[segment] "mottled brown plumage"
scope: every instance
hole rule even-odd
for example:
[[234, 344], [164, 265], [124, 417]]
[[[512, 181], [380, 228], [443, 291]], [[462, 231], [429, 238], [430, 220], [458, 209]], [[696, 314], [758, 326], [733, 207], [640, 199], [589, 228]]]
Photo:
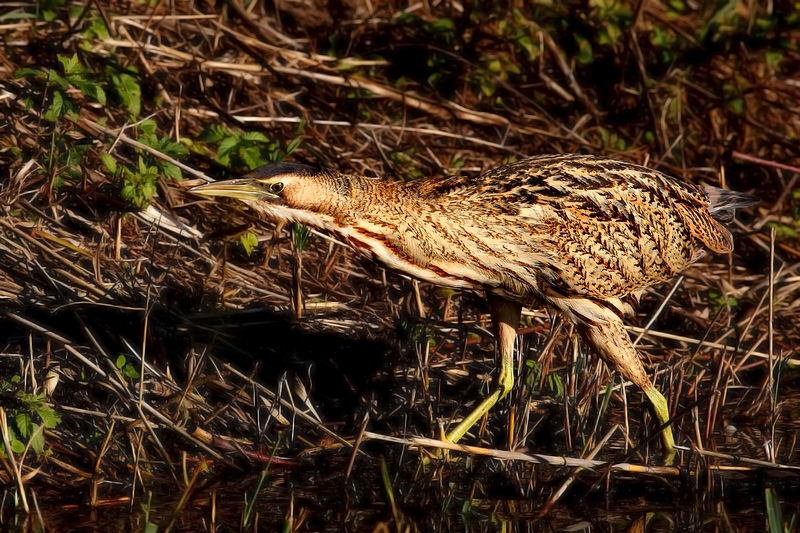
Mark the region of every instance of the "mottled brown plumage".
[[[300, 222], [330, 232], [389, 268], [438, 285], [486, 292], [497, 332], [502, 364], [498, 389], [447, 436], [455, 442], [513, 386], [512, 359], [514, 339], [522, 306], [544, 303], [574, 321], [583, 339], [608, 362], [647, 393], [662, 424], [668, 422], [667, 402], [651, 383], [623, 326], [621, 317], [633, 309], [622, 299], [658, 282], [666, 281], [710, 251], [726, 253], [734, 247], [731, 235], [719, 221], [730, 221], [735, 208], [754, 204], [753, 197], [712, 187], [699, 187], [681, 182], [655, 170], [623, 162], [583, 155], [566, 154], [531, 157], [490, 171], [478, 177], [431, 178], [409, 182], [385, 181], [293, 164], [266, 165], [242, 179], [210, 184], [192, 189], [200, 195], [236, 197], [271, 218]], [[674, 446], [669, 426], [662, 433], [667, 450]]]

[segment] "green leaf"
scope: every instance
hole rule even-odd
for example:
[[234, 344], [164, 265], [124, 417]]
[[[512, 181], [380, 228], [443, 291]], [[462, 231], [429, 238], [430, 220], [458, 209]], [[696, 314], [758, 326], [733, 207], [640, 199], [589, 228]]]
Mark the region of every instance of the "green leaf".
[[39, 69], [35, 69], [27, 67], [19, 69], [15, 71], [14, 76], [15, 78], [30, 77], [46, 77], [46, 73]]
[[553, 373], [548, 375], [548, 384], [551, 390], [556, 397], [562, 397], [564, 393], [564, 389], [562, 380], [558, 374]]
[[[239, 139], [235, 137], [225, 137], [219, 144], [217, 160], [218, 161], [223, 164], [227, 165], [230, 160], [230, 156], [235, 150], [239, 143]], [[223, 163], [223, 158], [225, 158], [225, 162]]]
[[263, 133], [255, 131], [246, 132], [240, 137], [244, 140], [248, 141], [265, 143], [269, 143], [271, 141]]
[[487, 65], [487, 69], [491, 72], [496, 74], [504, 71], [502, 64], [500, 60], [496, 58], [489, 60]]
[[132, 364], [128, 363], [121, 370], [122, 374], [126, 377], [130, 379], [139, 379], [140, 375], [136, 368]]
[[143, 121], [138, 125], [138, 129], [143, 135], [150, 136], [155, 135], [157, 128], [157, 123], [151, 119], [147, 119]]
[[526, 375], [526, 386], [532, 391], [537, 389], [542, 373], [543, 368], [536, 360], [530, 359], [525, 359], [525, 365], [527, 370]]
[[575, 36], [578, 43], [578, 51], [575, 57], [578, 62], [582, 64], [588, 64], [592, 63], [594, 59], [593, 52], [591, 44], [588, 40], [583, 38], [579, 36]]
[[676, 38], [676, 34], [669, 28], [664, 28], [659, 26], [655, 26], [649, 36], [651, 43], [658, 48], [664, 49], [668, 49], [674, 45]]
[[298, 252], [302, 252], [306, 247], [308, 243], [310, 235], [310, 230], [307, 226], [300, 224], [295, 223], [292, 228], [293, 242], [295, 247]]
[[163, 162], [160, 164], [162, 172], [164, 176], [178, 182], [182, 180], [182, 173], [181, 169], [177, 166], [171, 163], [167, 162]]
[[743, 98], [734, 98], [727, 103], [727, 106], [730, 111], [737, 115], [743, 115], [744, 111], [745, 104]]
[[69, 57], [59, 54], [57, 56], [58, 60], [62, 65], [63, 71], [66, 77], [70, 77], [68, 76], [78, 75], [83, 73], [83, 68], [78, 59], [77, 53]]
[[15, 424], [20, 435], [24, 439], [28, 439], [31, 435], [35, 426], [32, 421], [30, 414], [26, 412], [21, 412], [16, 414], [15, 419]]
[[51, 429], [57, 427], [61, 423], [62, 419], [61, 413], [56, 412], [52, 407], [44, 405], [37, 410], [37, 414], [41, 417], [42, 421], [47, 428]]
[[244, 147], [239, 149], [239, 154], [242, 160], [243, 160], [250, 170], [254, 169], [264, 164], [265, 162], [261, 156], [261, 152], [258, 148], [254, 147]]
[[121, 197], [126, 200], [134, 204], [139, 204], [135, 201], [136, 195], [136, 189], [135, 184], [126, 181], [120, 192]]
[[616, 44], [622, 35], [622, 31], [618, 25], [612, 22], [606, 22], [603, 31], [599, 32], [598, 41], [601, 45], [612, 46]]
[[219, 125], [213, 125], [208, 128], [200, 135], [199, 139], [206, 142], [213, 143], [217, 143], [229, 135], [229, 131], [223, 126]]
[[782, 52], [775, 50], [767, 50], [764, 55], [765, 62], [770, 69], [774, 71], [780, 71], [780, 64], [783, 60], [785, 56]]
[[141, 111], [141, 88], [136, 77], [126, 73], [121, 73], [110, 76], [110, 78], [117, 94], [126, 110], [132, 118], [138, 117]]
[[435, 21], [430, 25], [433, 30], [440, 33], [452, 32], [457, 28], [453, 20], [449, 18], [440, 18]]
[[258, 239], [256, 234], [252, 231], [248, 231], [240, 236], [239, 239], [247, 255], [250, 256], [252, 252], [258, 245]]
[[767, 524], [769, 533], [784, 533], [784, 527], [780, 501], [776, 494], [772, 488], [765, 488], [765, 504], [767, 512]]
[[508, 78], [507, 74], [510, 73], [518, 75], [521, 74], [521, 70], [519, 66], [515, 63], [514, 63], [512, 59], [506, 56], [504, 56], [505, 71], [506, 75], [504, 79]]
[[95, 37], [102, 40], [109, 38], [109, 31], [102, 18], [96, 17], [91, 19], [89, 26], [86, 29], [83, 34], [84, 38], [90, 39]]
[[94, 97], [100, 104], [105, 105], [107, 101], [105, 92], [101, 85], [94, 83], [89, 85], [89, 92], [87, 93]]
[[29, 440], [31, 448], [35, 450], [37, 454], [41, 454], [44, 450], [45, 441], [44, 432], [37, 427], [35, 428], [35, 432]]
[[70, 88], [70, 81], [66, 78], [62, 76], [54, 70], [50, 70], [47, 77], [48, 85], [54, 86], [58, 86], [64, 89]]
[[768, 226], [775, 229], [777, 238], [782, 239], [798, 239], [798, 231], [794, 228], [788, 225], [772, 221], [768, 222]]
[[55, 91], [53, 94], [53, 99], [45, 114], [45, 119], [51, 122], [55, 122], [65, 114], [65, 101], [64, 97], [60, 91]]
[[15, 439], [11, 441], [11, 447], [13, 452], [17, 454], [22, 454], [25, 450], [25, 443], [17, 439]]
[[300, 145], [302, 141], [301, 137], [296, 137], [291, 141], [287, 147], [285, 152], [287, 156], [293, 153]]
[[671, 10], [677, 13], [683, 13], [686, 9], [686, 3], [682, 0], [669, 0], [668, 4]]
[[155, 181], [148, 181], [142, 185], [141, 190], [141, 194], [146, 200], [145, 204], [149, 203], [150, 199], [154, 197], [157, 191], [156, 185]]
[[116, 174], [117, 170], [117, 163], [115, 159], [111, 155], [107, 153], [103, 153], [101, 156], [101, 160], [102, 160], [107, 170], [113, 174]]
[[148, 165], [143, 157], [139, 155], [138, 168], [136, 171], [125, 166], [125, 176], [123, 180], [123, 186], [120, 193], [123, 199], [128, 200], [132, 205], [142, 208], [146, 207], [150, 200], [156, 193], [156, 186], [159, 175], [159, 167]]
[[67, 166], [77, 166], [84, 161], [87, 153], [91, 148], [91, 144], [76, 144], [71, 147], [66, 153], [65, 161]]
[[539, 52], [538, 45], [534, 44], [534, 43], [530, 36], [524, 35], [517, 38], [516, 43], [526, 51], [529, 60], [534, 60], [538, 58]]
[[106, 104], [106, 96], [102, 87], [95, 83], [81, 78], [71, 78], [70, 80], [73, 85], [77, 88], [85, 95], [92, 97], [102, 104]]
[[485, 96], [490, 97], [494, 95], [496, 88], [494, 83], [492, 79], [488, 77], [483, 77], [480, 82], [481, 91]]
[[177, 159], [185, 156], [189, 154], [188, 148], [183, 144], [173, 141], [166, 137], [164, 137], [159, 140], [158, 147], [163, 153]]

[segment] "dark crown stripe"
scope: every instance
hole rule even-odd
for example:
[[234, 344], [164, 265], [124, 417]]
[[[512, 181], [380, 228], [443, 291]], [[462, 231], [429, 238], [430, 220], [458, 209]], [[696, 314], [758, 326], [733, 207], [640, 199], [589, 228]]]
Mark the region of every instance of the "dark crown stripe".
[[260, 179], [265, 179], [286, 174], [312, 175], [318, 173], [318, 169], [310, 166], [297, 163], [279, 163], [277, 164], [268, 164], [257, 168], [250, 173], [249, 177]]

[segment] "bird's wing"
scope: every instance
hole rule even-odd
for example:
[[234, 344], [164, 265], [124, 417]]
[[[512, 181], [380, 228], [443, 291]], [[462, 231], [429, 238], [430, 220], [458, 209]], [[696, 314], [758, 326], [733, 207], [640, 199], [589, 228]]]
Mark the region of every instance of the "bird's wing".
[[519, 263], [530, 263], [527, 281], [538, 286], [545, 296], [587, 297], [601, 299], [615, 298], [636, 292], [650, 285], [667, 280], [703, 255], [703, 245], [720, 253], [732, 248], [731, 234], [710, 215], [707, 196], [697, 187], [683, 183], [659, 172], [639, 166], [587, 156], [567, 156], [543, 156], [522, 161], [491, 171], [479, 178], [481, 185], [473, 190], [474, 201], [494, 206], [503, 213], [496, 240], [515, 243], [506, 246]]

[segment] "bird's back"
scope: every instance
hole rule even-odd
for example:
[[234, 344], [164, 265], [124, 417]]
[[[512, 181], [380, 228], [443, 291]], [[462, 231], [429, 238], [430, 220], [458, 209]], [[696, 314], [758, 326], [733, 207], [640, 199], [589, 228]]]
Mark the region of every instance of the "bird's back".
[[568, 297], [605, 299], [621, 297], [668, 279], [704, 255], [706, 248], [719, 253], [732, 250], [732, 235], [717, 219], [728, 220], [733, 209], [754, 203], [752, 197], [711, 187], [702, 188], [681, 182], [657, 171], [627, 163], [590, 156], [567, 154], [532, 157], [495, 169], [475, 178], [454, 177], [443, 180], [426, 180], [413, 186], [416, 198], [424, 198], [427, 214], [417, 223], [435, 228], [431, 240], [441, 245], [440, 253], [428, 253], [431, 265], [456, 277], [480, 279], [479, 285], [522, 301]]

